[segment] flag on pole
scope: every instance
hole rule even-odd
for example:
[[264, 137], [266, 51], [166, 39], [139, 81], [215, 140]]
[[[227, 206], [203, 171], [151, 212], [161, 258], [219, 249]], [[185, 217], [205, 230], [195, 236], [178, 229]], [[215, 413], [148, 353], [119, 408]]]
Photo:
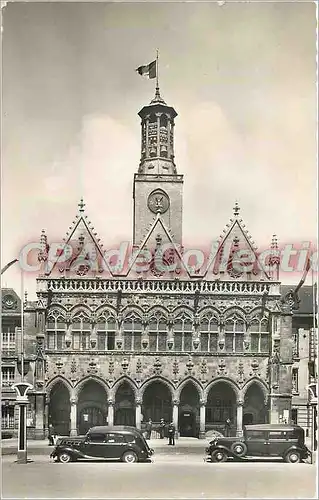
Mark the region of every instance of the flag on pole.
[[156, 67], [156, 60], [153, 61], [147, 65], [144, 65], [137, 68], [136, 71], [139, 75], [152, 79], [156, 78], [157, 74]]

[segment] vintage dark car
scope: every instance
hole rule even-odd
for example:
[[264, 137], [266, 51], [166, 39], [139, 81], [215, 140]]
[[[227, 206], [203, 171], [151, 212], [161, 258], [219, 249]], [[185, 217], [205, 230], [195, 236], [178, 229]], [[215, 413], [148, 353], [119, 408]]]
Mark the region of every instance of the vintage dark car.
[[256, 424], [244, 426], [242, 437], [218, 437], [212, 440], [206, 449], [206, 453], [211, 456], [211, 462], [224, 462], [229, 458], [238, 459], [242, 460], [257, 457], [282, 457], [286, 462], [293, 463], [297, 463], [308, 458], [311, 453], [305, 445], [304, 440], [304, 431], [300, 426], [284, 424]]
[[119, 460], [128, 463], [140, 462], [148, 460], [154, 452], [148, 445], [141, 432], [137, 428], [126, 426], [98, 426], [90, 428], [85, 436], [73, 437], [60, 437], [50, 457], [59, 462], [66, 463], [80, 459]]

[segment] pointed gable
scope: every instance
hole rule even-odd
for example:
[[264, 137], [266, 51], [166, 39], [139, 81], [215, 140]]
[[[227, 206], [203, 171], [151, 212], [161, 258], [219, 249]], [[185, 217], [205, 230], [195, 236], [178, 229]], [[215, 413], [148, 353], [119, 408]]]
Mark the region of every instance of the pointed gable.
[[220, 237], [215, 258], [209, 265], [206, 272], [206, 277], [210, 276], [217, 277], [224, 280], [232, 280], [236, 279], [245, 281], [248, 280], [269, 280], [270, 277], [258, 259], [258, 250], [242, 219], [238, 216], [240, 210], [237, 201], [234, 208], [234, 215], [224, 229], [223, 233]]
[[133, 277], [138, 276], [142, 278], [166, 277], [171, 279], [180, 275], [189, 277], [190, 275], [187, 268], [184, 264], [180, 246], [175, 244], [171, 233], [165, 224], [159, 212], [154, 219], [147, 234], [144, 239], [134, 251], [132, 257], [126, 277]]
[[84, 209], [85, 205], [82, 198], [79, 205], [79, 211], [71, 225], [63, 240], [63, 244], [59, 253], [62, 255], [61, 262], [55, 262], [51, 270], [46, 274], [50, 275], [59, 273], [62, 276], [84, 276], [88, 274], [95, 276], [101, 275], [106, 272], [112, 274], [105, 258], [101, 243], [99, 238], [87, 216]]

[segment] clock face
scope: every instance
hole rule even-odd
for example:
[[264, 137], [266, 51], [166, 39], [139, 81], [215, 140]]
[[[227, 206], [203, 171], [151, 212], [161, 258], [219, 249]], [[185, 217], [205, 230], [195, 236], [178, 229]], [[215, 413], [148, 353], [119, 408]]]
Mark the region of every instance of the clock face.
[[14, 309], [16, 306], [17, 301], [16, 300], [12, 295], [8, 294], [3, 297], [3, 305], [5, 309]]
[[160, 190], [157, 190], [152, 192], [149, 196], [148, 201], [148, 206], [150, 210], [154, 213], [159, 213], [163, 214], [164, 213], [168, 210], [169, 206], [169, 199], [167, 195], [164, 191]]

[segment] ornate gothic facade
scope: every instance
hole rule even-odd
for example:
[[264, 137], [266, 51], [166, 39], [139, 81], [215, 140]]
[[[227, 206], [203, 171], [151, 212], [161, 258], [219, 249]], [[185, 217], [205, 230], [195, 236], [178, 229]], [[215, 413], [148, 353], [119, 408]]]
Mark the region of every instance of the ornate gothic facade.
[[[117, 259], [116, 266], [104, 251], [86, 215], [83, 201], [65, 239], [63, 258], [54, 263], [46, 235], [42, 232], [39, 256], [41, 270], [38, 279], [37, 302], [25, 302], [26, 353], [30, 363], [27, 379], [36, 387], [32, 396], [34, 436], [43, 438], [49, 423], [53, 424], [59, 434], [82, 434], [92, 425], [109, 423], [135, 425], [140, 429], [149, 417], [155, 422], [173, 420], [180, 435], [204, 437], [210, 429], [223, 430], [226, 418], [231, 420], [231, 432], [240, 434], [244, 422], [276, 422], [290, 419], [292, 388], [292, 350], [291, 303], [282, 300], [278, 275], [279, 262], [274, 253], [269, 255], [273, 272], [267, 273], [263, 266], [233, 266], [236, 251], [244, 247], [257, 256], [257, 251], [240, 216], [237, 203], [233, 216], [219, 240], [214, 265], [209, 259], [206, 266], [186, 265], [186, 252], [182, 245], [182, 198], [183, 176], [177, 172], [174, 154], [174, 131], [176, 111], [166, 104], [156, 88], [155, 98], [141, 110], [141, 160], [134, 180], [133, 257], [126, 262]], [[222, 266], [226, 248], [230, 249], [226, 263]], [[67, 260], [65, 248], [74, 249]], [[95, 258], [93, 265], [89, 249], [93, 249]], [[276, 251], [276, 238], [271, 248]], [[161, 253], [164, 244], [169, 250]]]

